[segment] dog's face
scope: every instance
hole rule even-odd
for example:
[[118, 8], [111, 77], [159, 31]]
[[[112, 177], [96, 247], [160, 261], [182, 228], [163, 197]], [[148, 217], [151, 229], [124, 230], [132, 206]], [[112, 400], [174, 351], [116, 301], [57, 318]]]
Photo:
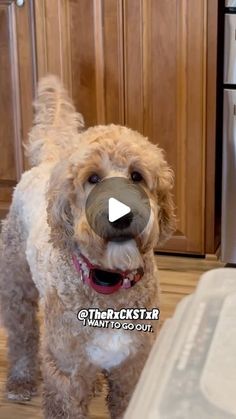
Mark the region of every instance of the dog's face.
[[[124, 127], [110, 125], [91, 128], [78, 136], [78, 149], [71, 154], [70, 158], [57, 164], [52, 173], [48, 194], [48, 222], [51, 229], [51, 238], [54, 245], [72, 253], [78, 250], [92, 262], [106, 269], [135, 269], [143, 265], [143, 255], [157, 244], [168, 238], [175, 228], [174, 209], [171, 192], [173, 184], [173, 175], [164, 158], [162, 150], [152, 144], [145, 138], [136, 132]], [[142, 186], [149, 198], [151, 210], [149, 220], [145, 228], [140, 234], [132, 236], [132, 222], [129, 227], [130, 240], [115, 242], [108, 235], [100, 236], [96, 234], [89, 224], [86, 215], [86, 201], [92, 189], [97, 187], [100, 181], [112, 177], [122, 177]]]

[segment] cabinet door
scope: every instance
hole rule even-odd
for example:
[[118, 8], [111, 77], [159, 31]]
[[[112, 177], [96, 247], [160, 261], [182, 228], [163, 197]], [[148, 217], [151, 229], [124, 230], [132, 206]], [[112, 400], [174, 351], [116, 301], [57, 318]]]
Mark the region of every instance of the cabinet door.
[[206, 0], [200, 0], [150, 0], [144, 1], [124, 0], [124, 21], [125, 102], [126, 106], [125, 121], [127, 125], [139, 130], [149, 137], [154, 142], [164, 148], [168, 160], [175, 172], [175, 186], [174, 193], [178, 223], [176, 235], [166, 244], [165, 249], [181, 252], [204, 253], [204, 219], [205, 121], [206, 71], [205, 66], [206, 44]]
[[17, 1], [10, 1], [0, 0], [0, 122], [0, 145], [1, 149], [0, 156], [0, 217], [2, 218], [7, 211], [10, 203], [13, 188], [20, 177], [25, 166], [22, 149], [23, 143], [27, 138], [27, 133], [32, 121], [32, 109], [33, 87], [35, 77], [33, 63], [33, 34], [32, 1], [23, 2], [22, 7], [17, 6]]
[[39, 76], [51, 71], [60, 75], [71, 92], [78, 110], [84, 114], [87, 125], [110, 122], [124, 124], [141, 132], [165, 149], [168, 160], [174, 170], [176, 177], [174, 196], [177, 210], [178, 226], [176, 234], [165, 246], [165, 250], [180, 252], [204, 253], [205, 161], [205, 116], [206, 76], [207, 2], [203, 0], [92, 0], [36, 0], [36, 26]]
[[35, 8], [38, 68], [38, 74], [40, 78], [49, 72], [59, 75], [71, 93], [76, 107], [84, 116], [87, 127], [99, 123], [125, 123], [124, 98], [124, 83], [123, 42], [123, 0], [35, 0]]

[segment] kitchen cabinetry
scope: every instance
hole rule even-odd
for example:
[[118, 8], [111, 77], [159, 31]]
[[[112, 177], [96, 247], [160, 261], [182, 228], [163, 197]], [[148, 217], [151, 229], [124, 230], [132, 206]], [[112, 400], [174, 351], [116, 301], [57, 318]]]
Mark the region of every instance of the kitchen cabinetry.
[[[17, 14], [23, 15], [30, 5], [35, 10], [28, 26], [33, 26], [35, 36], [29, 37], [27, 48], [31, 50], [32, 57], [36, 55], [36, 68], [32, 67], [33, 59], [27, 67], [29, 84], [28, 97], [31, 96], [32, 80], [48, 73], [54, 73], [59, 75], [71, 93], [78, 110], [83, 113], [87, 126], [109, 122], [124, 124], [141, 132], [165, 149], [168, 161], [174, 169], [176, 178], [174, 193], [178, 223], [177, 234], [165, 245], [165, 250], [201, 254], [214, 252], [218, 243], [215, 218], [215, 141], [216, 97], [217, 5], [217, 0], [59, 0], [36, 0], [32, 2], [26, 0], [24, 6], [18, 9]], [[0, 0], [0, 7], [10, 7], [13, 2]], [[31, 109], [27, 107], [27, 123], [31, 118]], [[18, 57], [24, 56], [18, 44]], [[9, 135], [8, 140], [10, 145], [13, 137]], [[11, 160], [8, 164], [10, 168], [14, 167]]]
[[25, 164], [22, 149], [23, 142], [27, 137], [27, 133], [32, 120], [32, 103], [36, 72], [35, 57], [33, 4], [31, 1], [25, 2], [24, 7], [17, 7], [16, 2], [12, 0], [1, 0], [0, 3], [0, 217], [4, 216], [9, 206], [10, 201], [13, 188], [18, 180], [19, 180]]

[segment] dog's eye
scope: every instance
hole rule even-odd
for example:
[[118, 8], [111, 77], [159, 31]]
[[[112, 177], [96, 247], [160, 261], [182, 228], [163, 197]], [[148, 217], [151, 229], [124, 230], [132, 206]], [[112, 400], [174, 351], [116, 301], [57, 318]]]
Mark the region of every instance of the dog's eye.
[[92, 174], [88, 179], [88, 182], [91, 184], [96, 184], [100, 182], [101, 180], [100, 176], [96, 174]]
[[143, 179], [142, 175], [138, 172], [137, 171], [133, 171], [131, 174], [131, 179], [135, 182], [141, 182]]

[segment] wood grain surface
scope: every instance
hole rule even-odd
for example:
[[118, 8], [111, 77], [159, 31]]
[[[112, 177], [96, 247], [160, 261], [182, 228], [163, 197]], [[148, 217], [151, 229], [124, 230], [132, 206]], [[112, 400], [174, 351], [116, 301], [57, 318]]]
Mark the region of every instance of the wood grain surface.
[[[161, 305], [161, 325], [164, 320], [172, 315], [178, 302], [186, 295], [194, 292], [200, 276], [205, 271], [218, 267], [223, 266], [218, 260], [210, 260], [190, 258], [162, 256], [156, 256], [158, 266], [160, 270], [160, 275], [162, 292]], [[17, 403], [6, 401], [4, 389], [7, 369], [7, 358], [6, 337], [4, 329], [0, 327], [0, 419], [42, 419], [41, 400], [41, 384], [39, 388], [39, 395], [33, 398], [30, 402], [22, 403]], [[95, 398], [91, 401], [89, 419], [108, 419], [109, 415], [105, 403], [106, 389], [106, 385], [105, 381], [101, 379], [100, 384], [97, 389]]]
[[217, 30], [217, 0], [184, 0], [180, 1], [146, 0], [60, 0], [35, 0], [35, 21], [38, 77], [50, 72], [58, 74], [72, 94], [76, 107], [84, 116], [87, 126], [104, 123], [115, 123], [122, 124], [139, 131], [165, 150], [168, 161], [175, 173], [174, 195], [178, 224], [177, 233], [166, 243], [165, 250], [180, 253], [205, 254], [205, 236], [208, 231], [207, 240], [208, 252], [216, 251], [214, 242], [215, 174], [215, 117]]

